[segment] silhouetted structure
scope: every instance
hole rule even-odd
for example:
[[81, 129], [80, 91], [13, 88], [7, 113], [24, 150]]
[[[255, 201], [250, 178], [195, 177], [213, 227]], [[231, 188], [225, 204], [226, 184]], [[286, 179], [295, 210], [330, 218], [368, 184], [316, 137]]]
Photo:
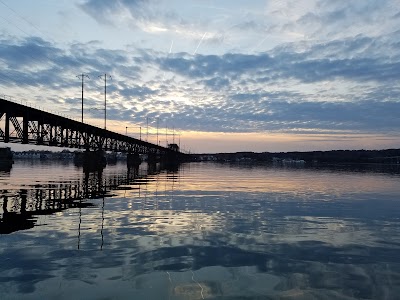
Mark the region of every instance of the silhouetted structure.
[[7, 171], [8, 171], [12, 168], [13, 160], [13, 155], [10, 148], [8, 147], [4, 148], [0, 148], [0, 170]]
[[3, 99], [0, 99], [0, 142], [41, 145], [59, 147], [84, 149], [87, 151], [107, 151], [153, 155], [162, 157], [166, 157], [173, 153], [174, 157], [186, 155], [168, 147], [164, 147], [124, 135], [100, 128], [47, 112]]

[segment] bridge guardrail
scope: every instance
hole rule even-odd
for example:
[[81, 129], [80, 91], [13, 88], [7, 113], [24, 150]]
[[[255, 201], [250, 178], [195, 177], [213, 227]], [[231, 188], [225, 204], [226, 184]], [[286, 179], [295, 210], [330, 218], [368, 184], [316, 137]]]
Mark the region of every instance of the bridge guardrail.
[[53, 114], [72, 120], [77, 121], [79, 122], [79, 118], [75, 118], [69, 115], [58, 112], [53, 110], [47, 109], [38, 105], [36, 105], [31, 102], [26, 101], [22, 100], [18, 100], [14, 99], [14, 96], [4, 94], [0, 94], [0, 98], [14, 103], [24, 105], [33, 108], [38, 109], [38, 110]]

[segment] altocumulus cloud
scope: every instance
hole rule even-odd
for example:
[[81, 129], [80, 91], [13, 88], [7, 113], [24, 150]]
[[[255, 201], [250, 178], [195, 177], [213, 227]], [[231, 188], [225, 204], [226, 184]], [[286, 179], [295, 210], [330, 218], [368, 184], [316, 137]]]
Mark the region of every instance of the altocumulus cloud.
[[[63, 47], [34, 36], [23, 38], [1, 37], [0, 56], [5, 75], [1, 79], [1, 84], [16, 87], [51, 89], [53, 94], [47, 101], [68, 107], [75, 102], [73, 94], [79, 97], [79, 83], [75, 75], [84, 72], [94, 78], [106, 72], [114, 75], [109, 90], [109, 119], [141, 123], [146, 118], [168, 120], [178, 129], [214, 132], [340, 133], [345, 132], [380, 134], [396, 132], [400, 125], [399, 119], [396, 114], [400, 107], [399, 87], [400, 73], [400, 7], [393, 1], [338, 1], [316, 0], [298, 5], [283, 1], [268, 2], [265, 12], [249, 12], [240, 20], [232, 20], [226, 11], [218, 8], [214, 18], [202, 16], [190, 23], [191, 15], [186, 15], [175, 6], [163, 13], [157, 4], [167, 5], [165, 1], [120, 0], [116, 1], [89, 0], [78, 3], [78, 8], [100, 23], [104, 18], [107, 22], [104, 28], [124, 25], [135, 32], [142, 31], [147, 32], [156, 27], [162, 31], [153, 32], [155, 40], [165, 33], [170, 39], [165, 49], [146, 48], [139, 40], [120, 49], [107, 49], [102, 41], [74, 42]], [[101, 82], [92, 80], [87, 82], [87, 106], [97, 106], [102, 95]], [[251, 47], [241, 43], [241, 37], [253, 34], [262, 35]], [[183, 37], [190, 39], [192, 51], [172, 51], [183, 43]], [[223, 23], [224, 36], [213, 27]], [[217, 55], [213, 48], [217, 46], [224, 48]], [[101, 112], [90, 112], [95, 116], [101, 117]], [[272, 41], [266, 40], [270, 36], [279, 36]], [[264, 39], [270, 46], [263, 48]], [[226, 46], [235, 42], [239, 45]]]
[[[307, 59], [313, 55], [311, 50], [300, 55], [282, 51], [279, 55], [266, 53], [253, 55], [231, 54], [216, 56], [177, 54], [172, 57], [161, 58], [151, 54], [145, 59], [135, 59], [135, 78], [141, 79], [141, 86], [129, 81], [130, 74], [121, 82], [116, 82], [117, 87], [110, 89], [111, 97], [119, 95], [124, 102], [133, 105], [128, 111], [125, 106], [110, 103], [109, 117], [118, 120], [130, 119], [139, 122], [147, 115], [160, 116], [166, 119], [174, 119], [177, 127], [200, 131], [257, 132], [269, 131], [290, 132], [305, 129], [317, 132], [322, 131], [354, 130], [372, 133], [389, 131], [399, 127], [400, 123], [395, 113], [399, 108], [399, 102], [385, 99], [390, 95], [385, 95], [391, 84], [390, 78], [399, 78], [398, 63], [390, 64], [384, 59], [345, 59], [333, 60]], [[97, 49], [93, 52], [87, 47], [88, 59], [80, 52], [75, 55], [71, 52], [56, 48], [43, 40], [30, 38], [17, 44], [4, 40], [0, 49], [2, 60], [18, 79], [10, 80], [9, 84], [32, 86], [44, 86], [55, 89], [69, 89], [77, 87], [77, 83], [71, 80], [77, 67], [89, 69], [92, 74], [100, 73], [104, 69], [112, 69], [121, 76], [126, 69], [130, 70], [131, 54], [123, 51]], [[268, 87], [272, 88], [275, 81], [297, 81], [309, 84], [338, 78], [350, 80], [354, 82], [374, 81], [376, 85], [368, 95], [358, 96], [345, 102], [325, 101], [310, 101], [309, 96], [300, 91], [290, 92], [284, 90], [269, 92]], [[147, 86], [139, 72], [149, 65], [182, 77], [211, 91], [205, 95], [211, 97], [211, 101], [206, 102], [199, 100], [185, 106], [173, 97], [162, 98], [164, 92], [158, 88]], [[191, 88], [189, 83], [185, 88], [184, 96], [189, 99], [196, 98], [197, 89]], [[169, 81], [171, 91], [182, 91], [181, 82]], [[34, 49], [45, 63], [32, 58], [30, 49]], [[40, 65], [40, 73], [30, 69], [30, 65]], [[23, 59], [17, 60], [9, 53], [17, 52]], [[268, 82], [273, 85], [263, 87], [266, 75], [270, 78]], [[88, 105], [95, 106], [96, 100], [88, 99]], [[141, 107], [144, 104], [148, 107], [145, 111]], [[218, 94], [223, 89], [224, 95]], [[112, 65], [104, 64], [111, 61]]]

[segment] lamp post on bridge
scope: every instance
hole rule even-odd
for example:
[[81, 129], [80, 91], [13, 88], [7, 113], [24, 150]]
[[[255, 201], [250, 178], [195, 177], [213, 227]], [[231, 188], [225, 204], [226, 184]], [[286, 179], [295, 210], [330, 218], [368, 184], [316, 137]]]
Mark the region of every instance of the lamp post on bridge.
[[104, 128], [106, 131], [106, 106], [107, 100], [106, 102], [107, 88], [107, 76], [110, 80], [111, 79], [113, 78], [109, 75], [108, 75], [105, 73], [104, 75], [100, 75], [98, 76], [101, 80], [104, 76]]
[[84, 83], [84, 79], [85, 77], [89, 79], [91, 78], [86, 74], [82, 73], [82, 74], [76, 76], [76, 77], [81, 78], [82, 85], [81, 102], [81, 121], [83, 124], [83, 99]]
[[146, 120], [146, 129], [147, 127], [146, 134], [146, 142], [148, 142], [149, 131], [148, 120], [149, 122], [148, 117], [147, 115]]
[[[126, 126], [126, 136], [128, 133], [128, 128], [138, 128], [136, 127], [130, 127]], [[140, 133], [139, 138], [141, 141], [141, 126], [139, 126], [139, 135]]]
[[168, 133], [168, 128], [166, 123], [165, 133], [166, 145], [167, 149], [168, 147], [168, 137], [167, 139]]
[[158, 135], [159, 137], [159, 130], [158, 132], [159, 128], [158, 130], [159, 126], [159, 117], [157, 117], [157, 128], [156, 133], [157, 145], [161, 144], [159, 142]]

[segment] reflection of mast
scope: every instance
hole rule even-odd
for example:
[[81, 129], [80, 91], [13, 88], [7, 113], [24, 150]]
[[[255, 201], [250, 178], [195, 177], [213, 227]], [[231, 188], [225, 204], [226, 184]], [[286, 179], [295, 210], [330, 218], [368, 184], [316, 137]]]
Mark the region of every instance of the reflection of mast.
[[80, 248], [80, 242], [81, 228], [82, 216], [81, 207], [81, 203], [82, 199], [80, 199], [79, 202], [79, 219], [78, 234], [78, 251]]
[[103, 194], [102, 205], [102, 215], [101, 232], [101, 249], [99, 250], [102, 250], [104, 241], [103, 229], [104, 227], [104, 213], [105, 201], [105, 197]]
[[4, 216], [4, 215], [8, 213], [8, 196], [6, 196], [8, 191], [6, 190], [5, 189], [5, 193], [2, 197], [3, 201], [3, 218]]
[[146, 208], [147, 202], [147, 190], [148, 192], [147, 187], [148, 189], [147, 185], [148, 175], [148, 170], [146, 176], [144, 183], [145, 183], [144, 199], [144, 205], [143, 210], [147, 209]]
[[103, 186], [102, 171], [103, 170], [99, 170], [98, 174], [98, 191], [102, 193], [103, 197], [102, 196], [102, 201], [101, 220], [102, 218], [101, 225], [101, 245], [100, 250], [102, 250], [104, 242], [103, 227], [104, 229], [104, 212], [105, 202], [106, 184], [106, 180]]
[[165, 172], [164, 187], [165, 197], [167, 200], [167, 185], [168, 173], [166, 170]]
[[169, 300], [170, 298], [173, 287], [173, 285], [170, 273], [167, 271], [166, 272], [168, 276], [170, 285], [171, 285], [169, 293]]
[[156, 184], [155, 195], [156, 205], [156, 209], [158, 209], [158, 192], [159, 176], [160, 172], [157, 172], [156, 179]]
[[174, 192], [175, 177], [175, 175], [173, 172], [172, 176], [172, 180], [171, 195], [171, 201], [173, 200]]
[[78, 251], [80, 248], [80, 240], [81, 232], [82, 214], [81, 208], [82, 206], [82, 199], [83, 197], [87, 198], [89, 193], [89, 173], [87, 170], [83, 173], [85, 174], [83, 182], [83, 193], [79, 198], [79, 217], [78, 236]]

